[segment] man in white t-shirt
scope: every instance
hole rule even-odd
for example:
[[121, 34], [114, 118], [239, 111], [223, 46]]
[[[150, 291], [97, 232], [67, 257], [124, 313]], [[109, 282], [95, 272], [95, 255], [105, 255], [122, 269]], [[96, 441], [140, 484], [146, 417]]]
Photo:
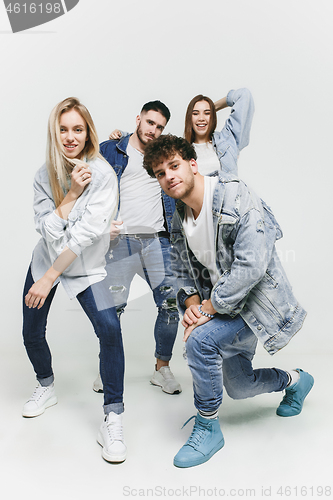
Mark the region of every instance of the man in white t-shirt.
[[[171, 271], [169, 233], [175, 202], [163, 193], [157, 180], [151, 178], [143, 167], [143, 156], [146, 145], [162, 133], [170, 117], [170, 110], [161, 101], [153, 101], [145, 104], [136, 119], [136, 129], [134, 133], [118, 140], [110, 140], [103, 142], [100, 146], [101, 153], [114, 169], [117, 175], [119, 184], [119, 210], [117, 218], [112, 224], [110, 248], [106, 256], [107, 282], [119, 315], [123, 312], [126, 306], [132, 280], [137, 273], [150, 285], [158, 312], [154, 330], [156, 366], [150, 383], [161, 387], [164, 392], [170, 394], [177, 394], [181, 392], [181, 386], [175, 379], [169, 367], [173, 347], [177, 333], [179, 317], [176, 305], [176, 280]], [[98, 378], [94, 385], [94, 390], [98, 392], [102, 391], [102, 383]], [[137, 332], [133, 331], [133, 335], [140, 334], [139, 326]]]
[[207, 461], [225, 444], [218, 420], [218, 410], [222, 401], [223, 385], [230, 397], [237, 400], [260, 394], [287, 390], [276, 412], [279, 416], [290, 417], [300, 413], [305, 398], [313, 386], [313, 377], [299, 368], [287, 371], [275, 368], [253, 370], [252, 363], [258, 339], [271, 355], [283, 348], [302, 326], [306, 313], [294, 296], [276, 252], [275, 241], [283, 235], [273, 214], [264, 202], [240, 180], [232, 174], [220, 172], [212, 177], [199, 175], [194, 148], [184, 139], [169, 135], [154, 140], [145, 150], [144, 165], [150, 175], [156, 177], [165, 193], [178, 200], [171, 228], [172, 256], [172, 267], [178, 278], [177, 304], [183, 314], [184, 338], [189, 366], [193, 377], [194, 401], [198, 411], [191, 436], [174, 458], [174, 466], [191, 467]]

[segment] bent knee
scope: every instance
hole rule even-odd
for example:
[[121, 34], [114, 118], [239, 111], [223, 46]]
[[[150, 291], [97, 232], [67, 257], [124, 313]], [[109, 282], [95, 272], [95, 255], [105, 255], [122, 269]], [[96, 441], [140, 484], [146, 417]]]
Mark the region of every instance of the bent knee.
[[200, 356], [201, 357], [203, 353], [203, 345], [202, 340], [199, 336], [191, 334], [188, 338], [186, 342], [186, 350], [188, 357], [189, 358], [193, 357], [195, 358]]
[[229, 397], [235, 400], [243, 399], [248, 396], [244, 396], [244, 390], [240, 391], [240, 388], [235, 385], [229, 384], [224, 384], [224, 387]]
[[253, 381], [241, 379], [243, 380], [236, 382], [236, 378], [234, 382], [230, 383], [230, 381], [224, 382], [224, 386], [226, 391], [230, 398], [235, 400], [244, 399], [248, 398], [253, 397], [258, 394], [254, 385]]

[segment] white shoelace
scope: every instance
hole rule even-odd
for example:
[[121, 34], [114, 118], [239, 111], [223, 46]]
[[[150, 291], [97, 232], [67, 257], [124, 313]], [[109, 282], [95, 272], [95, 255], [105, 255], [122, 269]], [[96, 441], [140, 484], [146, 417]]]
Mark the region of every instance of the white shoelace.
[[43, 395], [49, 388], [49, 386], [43, 387], [45, 386], [38, 385], [34, 390], [34, 391], [29, 400], [27, 401], [34, 401], [40, 399]]
[[112, 441], [123, 441], [123, 430], [121, 421], [120, 417], [119, 419], [111, 420], [109, 416], [108, 415], [106, 419], [107, 429], [108, 433]]

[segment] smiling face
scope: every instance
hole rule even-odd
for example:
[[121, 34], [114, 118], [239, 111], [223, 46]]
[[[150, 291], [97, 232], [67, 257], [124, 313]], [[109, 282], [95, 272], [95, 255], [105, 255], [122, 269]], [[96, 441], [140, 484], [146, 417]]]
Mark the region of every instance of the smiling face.
[[196, 102], [193, 108], [192, 115], [192, 126], [195, 136], [194, 143], [201, 143], [210, 141], [209, 132], [209, 127], [211, 116], [211, 111], [209, 103], [204, 100]]
[[136, 134], [140, 142], [143, 147], [150, 141], [154, 139], [159, 137], [163, 131], [166, 125], [167, 121], [165, 117], [161, 113], [157, 111], [150, 110], [147, 112], [143, 112], [137, 117], [136, 122], [137, 125]]
[[88, 139], [87, 125], [85, 120], [82, 117], [74, 108], [61, 114], [59, 123], [60, 129], [60, 136], [65, 156], [69, 158], [69, 159], [80, 158], [80, 157]]
[[194, 176], [197, 172], [197, 164], [194, 159], [188, 160], [182, 159], [180, 155], [176, 154], [173, 158], [166, 159], [155, 167], [153, 167], [153, 171], [164, 192], [172, 198], [184, 200], [189, 196], [190, 196], [194, 188], [195, 181], [194, 180]]

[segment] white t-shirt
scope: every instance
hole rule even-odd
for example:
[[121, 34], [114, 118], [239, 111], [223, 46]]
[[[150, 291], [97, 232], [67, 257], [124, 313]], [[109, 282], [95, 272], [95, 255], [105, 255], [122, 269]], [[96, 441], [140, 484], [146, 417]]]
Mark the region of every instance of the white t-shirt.
[[199, 173], [202, 175], [206, 175], [215, 171], [221, 169], [219, 160], [217, 155], [211, 142], [204, 143], [199, 144], [193, 143], [193, 147], [194, 147], [197, 154], [197, 161]]
[[120, 211], [117, 218], [123, 221], [123, 225], [121, 230], [121, 234], [153, 233], [165, 230], [164, 225], [163, 207], [162, 202], [161, 189], [157, 179], [151, 178], [143, 167], [143, 154], [129, 144], [126, 151], [129, 158], [128, 163], [121, 177], [120, 184]]
[[218, 178], [216, 177], [204, 177], [204, 198], [202, 207], [198, 216], [195, 220], [193, 214], [191, 207], [186, 206], [185, 216], [183, 222], [183, 226], [188, 243], [193, 253], [199, 262], [207, 268], [209, 272], [212, 284], [214, 285], [220, 276], [216, 264], [216, 250], [215, 246], [213, 225], [212, 206], [213, 197]]

